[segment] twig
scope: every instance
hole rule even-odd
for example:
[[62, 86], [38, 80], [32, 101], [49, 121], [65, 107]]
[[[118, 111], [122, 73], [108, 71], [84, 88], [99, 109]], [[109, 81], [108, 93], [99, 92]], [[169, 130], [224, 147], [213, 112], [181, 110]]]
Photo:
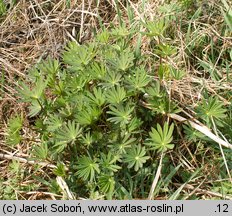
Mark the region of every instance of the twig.
[[229, 143], [223, 140], [219, 137], [214, 134], [205, 126], [204, 127], [190, 120], [188, 120], [185, 118], [176, 114], [169, 114], [169, 115], [171, 118], [183, 123], [188, 124], [188, 123], [195, 129], [199, 131], [214, 141], [218, 143], [218, 144], [228, 148], [232, 150], [232, 145]]
[[62, 177], [58, 176], [57, 176], [56, 180], [58, 185], [59, 185], [63, 192], [67, 197], [69, 200], [74, 200], [75, 198], [71, 191], [69, 189], [67, 184], [63, 179]]
[[85, 4], [84, 0], [82, 0], [82, 6], [81, 21], [81, 25], [79, 35], [80, 33], [79, 38], [79, 42], [81, 42], [83, 30], [84, 28], [84, 12]]
[[62, 195], [58, 195], [53, 193], [48, 192], [34, 191], [26, 192], [24, 191], [20, 191], [20, 193], [24, 193], [28, 195], [39, 194], [49, 195], [50, 196], [62, 198]]
[[[219, 193], [206, 190], [197, 188], [193, 188], [195, 187], [189, 184], [187, 184], [183, 187], [186, 189], [193, 190], [195, 190], [195, 192], [203, 194], [206, 194], [219, 197], [225, 199], [232, 200], [232, 196], [224, 195]], [[174, 185], [178, 186], [182, 185], [178, 183], [174, 183]]]
[[[30, 160], [20, 157], [7, 154], [4, 154], [0, 153], [0, 158], [3, 159], [12, 160], [16, 160], [23, 163], [34, 164], [32, 165], [36, 164], [46, 167], [53, 168], [51, 169], [57, 168], [57, 166], [46, 162], [40, 162], [32, 160]], [[65, 169], [66, 170], [68, 170], [66, 166]]]
[[151, 200], [153, 198], [153, 194], [159, 178], [161, 174], [162, 163], [163, 159], [163, 154], [162, 152], [161, 157], [159, 163], [159, 165], [154, 179], [149, 193], [148, 200]]

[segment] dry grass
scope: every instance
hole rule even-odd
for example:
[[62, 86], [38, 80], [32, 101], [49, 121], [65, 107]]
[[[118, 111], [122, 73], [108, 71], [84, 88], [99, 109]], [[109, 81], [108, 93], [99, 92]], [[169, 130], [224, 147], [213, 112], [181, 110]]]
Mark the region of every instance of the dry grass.
[[[19, 161], [23, 162], [30, 157], [31, 144], [36, 135], [25, 127], [23, 131], [23, 136], [27, 142], [12, 148], [5, 144], [4, 137], [6, 131], [7, 119], [17, 113], [27, 116], [27, 108], [26, 104], [18, 103], [17, 98], [16, 89], [19, 80], [23, 80], [27, 75], [28, 70], [35, 64], [42, 59], [44, 59], [48, 56], [58, 59], [60, 56], [60, 52], [67, 42], [71, 40], [75, 40], [80, 43], [90, 39], [92, 30], [99, 28], [99, 23], [98, 16], [102, 17], [106, 26], [115, 19], [116, 12], [112, 2], [102, 1], [97, 5], [95, 1], [72, 0], [68, 6], [66, 0], [54, 1], [30, 0], [32, 1], [22, 0], [17, 3], [5, 16], [1, 18], [0, 27], [0, 65], [3, 82], [1, 83], [0, 118], [1, 129], [0, 132], [0, 145], [2, 156], [0, 160], [0, 167], [1, 175], [6, 180], [14, 177], [9, 172], [9, 166], [13, 157], [18, 157]], [[60, 197], [51, 193], [41, 192], [32, 192], [28, 194], [22, 194], [18, 191], [14, 192], [23, 196], [18, 199], [40, 199]], [[46, 167], [34, 172], [30, 164], [23, 163], [22, 169], [46, 179], [49, 171]], [[30, 180], [32, 176], [29, 174], [23, 183], [21, 182], [22, 185], [32, 184], [34, 180]], [[3, 154], [8, 155], [8, 158], [4, 158]], [[25, 126], [29, 123], [25, 122]]]

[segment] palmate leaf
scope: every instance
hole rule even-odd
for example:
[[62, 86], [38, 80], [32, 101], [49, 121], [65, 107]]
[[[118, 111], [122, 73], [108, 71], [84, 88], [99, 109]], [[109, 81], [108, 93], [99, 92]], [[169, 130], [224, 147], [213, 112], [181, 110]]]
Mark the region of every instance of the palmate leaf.
[[122, 138], [112, 145], [107, 145], [111, 148], [116, 152], [119, 154], [123, 154], [121, 153], [125, 154], [127, 149], [130, 148], [131, 148], [131, 146], [136, 140], [136, 138], [130, 136], [132, 135], [128, 133], [129, 134], [127, 134]]
[[101, 107], [105, 102], [105, 97], [104, 93], [101, 88], [93, 88], [93, 93], [88, 92], [87, 95], [88, 100], [95, 105], [98, 105], [96, 106]]
[[54, 143], [53, 148], [53, 152], [51, 153], [55, 154], [58, 154], [63, 152], [66, 148], [68, 144], [66, 141], [55, 140]]
[[6, 3], [2, 0], [0, 2], [0, 17], [6, 13], [7, 12], [7, 8]]
[[62, 126], [63, 122], [63, 120], [57, 115], [50, 115], [45, 122], [45, 123], [47, 126], [47, 130], [50, 132], [52, 132], [58, 129]]
[[111, 192], [111, 194], [114, 190], [115, 186], [115, 181], [113, 176], [107, 175], [103, 174], [105, 175], [101, 175], [98, 180], [98, 184], [100, 189], [103, 193], [107, 193]]
[[146, 97], [153, 98], [160, 98], [164, 97], [164, 91], [163, 93], [161, 89], [160, 82], [158, 81], [156, 81], [152, 83], [152, 85], [146, 88], [146, 93], [147, 93]]
[[176, 69], [174, 68], [171, 69], [171, 74], [172, 78], [177, 79], [175, 80], [180, 80], [186, 75], [185, 71]]
[[134, 117], [134, 119], [133, 117], [127, 126], [127, 128], [128, 132], [133, 134], [134, 133], [139, 133], [142, 131], [140, 130], [139, 129], [139, 128], [142, 124], [142, 120], [140, 118]]
[[165, 94], [162, 98], [152, 97], [148, 97], [148, 104], [152, 111], [156, 113], [164, 114], [169, 113], [177, 113], [181, 111], [177, 104], [169, 99]]
[[43, 94], [46, 87], [47, 87], [48, 81], [49, 80], [44, 80], [44, 78], [40, 77], [36, 83], [35, 87], [32, 89], [31, 94], [31, 98], [36, 99], [40, 99], [40, 98]]
[[155, 22], [153, 21], [147, 21], [147, 22], [143, 24], [147, 29], [147, 32], [142, 33], [152, 37], [156, 36], [160, 36], [164, 34], [164, 32], [167, 27], [167, 26], [164, 19], [162, 19], [160, 20]]
[[109, 64], [113, 67], [113, 69], [120, 71], [125, 71], [131, 67], [133, 66], [133, 64], [134, 56], [133, 51], [129, 50], [131, 49], [127, 49], [121, 52], [120, 53], [115, 59], [109, 59], [107, 60]]
[[186, 139], [187, 137], [187, 140], [195, 142], [197, 142], [197, 140], [208, 140], [206, 136], [199, 131], [191, 127], [191, 125], [183, 125], [185, 136]]
[[122, 168], [121, 167], [117, 165], [116, 164], [116, 163], [118, 159], [118, 157], [114, 155], [113, 155], [110, 151], [107, 155], [103, 153], [101, 153], [100, 161], [100, 165], [104, 171], [104, 172], [108, 172], [107, 171], [111, 173], [113, 172], [117, 172], [117, 171]]
[[9, 133], [13, 133], [17, 132], [21, 130], [23, 125], [23, 117], [18, 115], [15, 116], [9, 119], [7, 130]]
[[99, 41], [101, 43], [107, 43], [110, 37], [110, 32], [108, 30], [104, 29], [102, 32], [97, 34], [96, 37], [97, 41]]
[[90, 125], [99, 119], [99, 115], [100, 116], [102, 111], [101, 110], [99, 107], [93, 106], [89, 106], [85, 109], [84, 109], [77, 113], [77, 115], [75, 116], [78, 123], [82, 125]]
[[45, 81], [43, 77], [40, 77], [36, 82], [35, 87], [31, 89], [26, 85], [23, 83], [21, 83], [21, 89], [18, 89], [18, 91], [20, 95], [23, 99], [23, 100], [27, 102], [31, 102], [31, 101], [40, 99], [40, 98], [43, 94], [48, 82], [46, 79]]
[[79, 71], [84, 69], [84, 67], [88, 65], [94, 57], [96, 54], [96, 49], [95, 44], [83, 45], [78, 45], [76, 42], [72, 41], [73, 42], [69, 42], [66, 48], [66, 50], [63, 54], [63, 61], [70, 66], [70, 70], [73, 71]]
[[20, 130], [22, 129], [23, 125], [23, 117], [18, 115], [17, 115], [14, 117], [10, 118], [8, 123], [7, 126], [7, 130], [6, 143], [13, 146], [17, 145], [22, 139], [21, 135], [20, 134]]
[[95, 79], [98, 80], [103, 79], [107, 72], [105, 65], [101, 63], [102, 64], [95, 62], [91, 64], [90, 67], [87, 68], [87, 73], [93, 78], [91, 79]]
[[[77, 92], [83, 90], [83, 89], [85, 85], [88, 81], [88, 80], [85, 76], [79, 75], [78, 76], [72, 77], [72, 79], [65, 83], [67, 83], [67, 89], [73, 92], [75, 91]], [[70, 80], [70, 77], [69, 78]]]
[[87, 134], [82, 135], [82, 136], [80, 140], [80, 141], [83, 145], [87, 146], [87, 148], [91, 146], [92, 144], [93, 142], [94, 144], [95, 139], [94, 138], [91, 134], [90, 132], [85, 133]]
[[69, 143], [74, 143], [76, 139], [80, 137], [82, 132], [82, 128], [74, 121], [70, 121], [70, 119], [68, 122], [54, 132], [54, 144], [53, 149], [54, 147], [54, 153], [62, 153]]
[[100, 171], [98, 163], [94, 160], [89, 157], [85, 156], [82, 156], [78, 161], [78, 163], [76, 167], [77, 171], [75, 174], [76, 175], [86, 181], [86, 180], [93, 181], [95, 179], [96, 175], [96, 173], [100, 173]]
[[36, 100], [37, 101], [32, 101], [30, 106], [29, 107], [30, 112], [29, 113], [30, 118], [31, 117], [35, 116], [40, 112], [42, 108], [40, 103]]
[[202, 119], [210, 126], [212, 125], [212, 118], [217, 121], [214, 121], [220, 125], [220, 122], [216, 120], [221, 120], [225, 118], [226, 116], [226, 110], [227, 109], [223, 108], [223, 103], [219, 101], [217, 97], [215, 97], [211, 96], [207, 101], [207, 99], [203, 99], [202, 104], [197, 107], [196, 111], [198, 116]]
[[6, 143], [12, 146], [14, 146], [20, 143], [22, 139], [22, 137], [19, 132], [14, 132], [16, 133], [8, 134], [7, 133], [6, 142]]
[[157, 49], [154, 50], [156, 54], [162, 57], [165, 57], [170, 56], [174, 54], [176, 54], [177, 50], [176, 52], [176, 48], [168, 44], [159, 44], [161, 45], [157, 45]]
[[54, 59], [48, 58], [47, 60], [43, 61], [40, 62], [37, 66], [39, 70], [40, 70], [42, 74], [47, 75], [54, 75], [58, 72], [59, 68], [59, 61]]
[[162, 79], [166, 80], [170, 79], [171, 75], [171, 71], [172, 67], [170, 65], [163, 63], [159, 65], [158, 71], [158, 75], [161, 81]]
[[133, 75], [132, 76], [128, 76], [126, 79], [126, 83], [130, 85], [128, 86], [132, 89], [139, 91], [143, 91], [143, 88], [148, 85], [148, 84], [151, 80], [147, 73], [143, 67], [136, 69]]
[[121, 78], [122, 80], [122, 75], [118, 73], [116, 73], [112, 71], [109, 73], [104, 77], [103, 78], [101, 83], [99, 84], [106, 88], [109, 88], [114, 87], [120, 84]]
[[46, 142], [41, 142], [43, 143], [39, 143], [41, 144], [39, 145], [34, 146], [33, 151], [33, 155], [38, 159], [42, 160], [46, 160], [48, 155], [48, 146]]
[[161, 126], [158, 123], [157, 125], [157, 129], [154, 128], [153, 127], [151, 132], [149, 132], [150, 138], [146, 145], [150, 146], [152, 150], [158, 150], [158, 152], [164, 152], [168, 150], [168, 149], [172, 149], [174, 146], [174, 145], [170, 143], [172, 142], [173, 138], [172, 134], [174, 129], [174, 125], [172, 123], [170, 127], [169, 126], [167, 122], [166, 121], [162, 130]]
[[144, 163], [150, 158], [149, 156], [145, 156], [146, 154], [146, 152], [145, 147], [141, 147], [141, 145], [136, 146], [128, 150], [125, 156], [124, 157], [124, 162], [128, 163], [128, 168], [130, 168], [134, 167], [134, 170], [137, 171], [140, 169], [138, 168], [142, 168]]
[[120, 105], [116, 107], [112, 106], [108, 107], [111, 109], [107, 113], [112, 115], [113, 117], [108, 118], [107, 120], [116, 124], [120, 124], [121, 128], [122, 127], [129, 123], [132, 117], [132, 115], [131, 115], [134, 109], [134, 107], [130, 107], [129, 104], [123, 105], [125, 106]]
[[111, 88], [106, 92], [106, 99], [108, 103], [112, 104], [112, 105], [121, 103], [126, 97], [126, 92], [124, 88], [119, 86]]
[[64, 163], [60, 163], [60, 161], [57, 165], [57, 166], [53, 171], [53, 173], [57, 176], [65, 177], [66, 176], [66, 172]]
[[55, 135], [56, 140], [59, 142], [63, 143], [67, 143], [74, 142], [77, 138], [81, 136], [82, 130], [82, 128], [74, 121], [70, 121], [70, 120], [60, 128], [58, 129], [56, 134]]
[[121, 37], [125, 37], [131, 34], [132, 32], [128, 30], [128, 29], [125, 24], [124, 22], [123, 24], [119, 26], [116, 28], [112, 29], [111, 34], [116, 37], [123, 38]]

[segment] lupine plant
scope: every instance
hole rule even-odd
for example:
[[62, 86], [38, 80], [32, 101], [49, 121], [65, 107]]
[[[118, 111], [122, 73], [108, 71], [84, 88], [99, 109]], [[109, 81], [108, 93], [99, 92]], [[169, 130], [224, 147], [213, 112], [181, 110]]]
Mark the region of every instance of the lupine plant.
[[[158, 186], [154, 192], [155, 194], [162, 187], [166, 188], [171, 179], [180, 167], [176, 168], [170, 165], [168, 153], [173, 152], [179, 136], [174, 122], [169, 118], [169, 114], [181, 112], [178, 105], [170, 96], [170, 92], [167, 91], [167, 82], [173, 80], [180, 80], [186, 75], [183, 69], [174, 68], [167, 60], [178, 52], [175, 45], [164, 37], [169, 24], [165, 18], [156, 22], [150, 21], [142, 23], [145, 30], [141, 32], [135, 27], [128, 28], [125, 23], [116, 28], [104, 29], [95, 35], [93, 40], [81, 45], [75, 41], [69, 42], [64, 49], [59, 60], [49, 58], [40, 62], [29, 71], [27, 82], [19, 82], [18, 95], [21, 101], [28, 103], [29, 107], [28, 118], [30, 122], [29, 128], [40, 138], [33, 142], [31, 154], [35, 160], [56, 164], [57, 168], [53, 172], [55, 176], [62, 176], [66, 181], [70, 189], [76, 196], [95, 198], [120, 199], [138, 197], [147, 198], [154, 177], [154, 173], [158, 166], [160, 155], [164, 156], [163, 162], [166, 166], [163, 171], [166, 178], [163, 183], [159, 182]], [[210, 128], [214, 121], [217, 126], [221, 126], [221, 120], [225, 118], [225, 110], [216, 97], [204, 98], [196, 109], [196, 116]], [[23, 124], [23, 116], [17, 116], [9, 121], [8, 143], [15, 146], [22, 141], [21, 131]], [[202, 134], [188, 126], [184, 126], [184, 132], [187, 140], [196, 140], [203, 139]], [[141, 40], [143, 36], [150, 38], [150, 48], [154, 55], [144, 52], [141, 47]], [[158, 63], [155, 68], [149, 63], [153, 61]], [[156, 45], [152, 45], [155, 40]]]

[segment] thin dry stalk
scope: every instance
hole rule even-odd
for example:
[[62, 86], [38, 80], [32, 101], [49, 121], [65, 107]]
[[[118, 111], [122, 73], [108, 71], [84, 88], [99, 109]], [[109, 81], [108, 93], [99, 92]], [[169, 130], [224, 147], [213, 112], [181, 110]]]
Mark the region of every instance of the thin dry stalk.
[[67, 184], [63, 179], [62, 177], [58, 176], [56, 179], [58, 185], [59, 185], [63, 192], [66, 197], [70, 200], [74, 200], [75, 198], [71, 191], [69, 189]]
[[[219, 198], [225, 199], [232, 200], [232, 196], [225, 195], [215, 192], [210, 191], [203, 189], [197, 188], [193, 188], [195, 187], [189, 184], [186, 184], [184, 187], [184, 188], [189, 190], [193, 190], [198, 193], [203, 194], [205, 194], [216, 197], [221, 197]], [[180, 186], [182, 185], [178, 183], [176, 183], [173, 185]]]
[[153, 198], [153, 194], [155, 189], [158, 182], [158, 180], [161, 174], [162, 164], [164, 154], [162, 152], [161, 156], [157, 170], [156, 174], [154, 179], [149, 193], [148, 200], [152, 200]]
[[230, 149], [232, 149], [232, 145], [229, 143], [223, 140], [219, 137], [214, 134], [205, 126], [204, 127], [196, 123], [181, 116], [176, 114], [169, 114], [169, 116], [173, 119], [178, 120], [176, 121], [182, 122], [186, 124], [190, 124], [193, 128], [199, 131], [211, 139], [216, 142], [220, 145], [221, 145]]
[[[2, 159], [11, 160], [15, 160], [23, 163], [27, 163], [32, 165], [36, 165], [34, 164], [39, 165], [44, 167], [53, 168], [51, 169], [57, 168], [57, 166], [46, 162], [40, 162], [32, 160], [29, 160], [25, 158], [20, 157], [7, 154], [4, 154], [0, 153], [0, 158]], [[68, 169], [66, 168], [65, 168], [66, 170]]]

